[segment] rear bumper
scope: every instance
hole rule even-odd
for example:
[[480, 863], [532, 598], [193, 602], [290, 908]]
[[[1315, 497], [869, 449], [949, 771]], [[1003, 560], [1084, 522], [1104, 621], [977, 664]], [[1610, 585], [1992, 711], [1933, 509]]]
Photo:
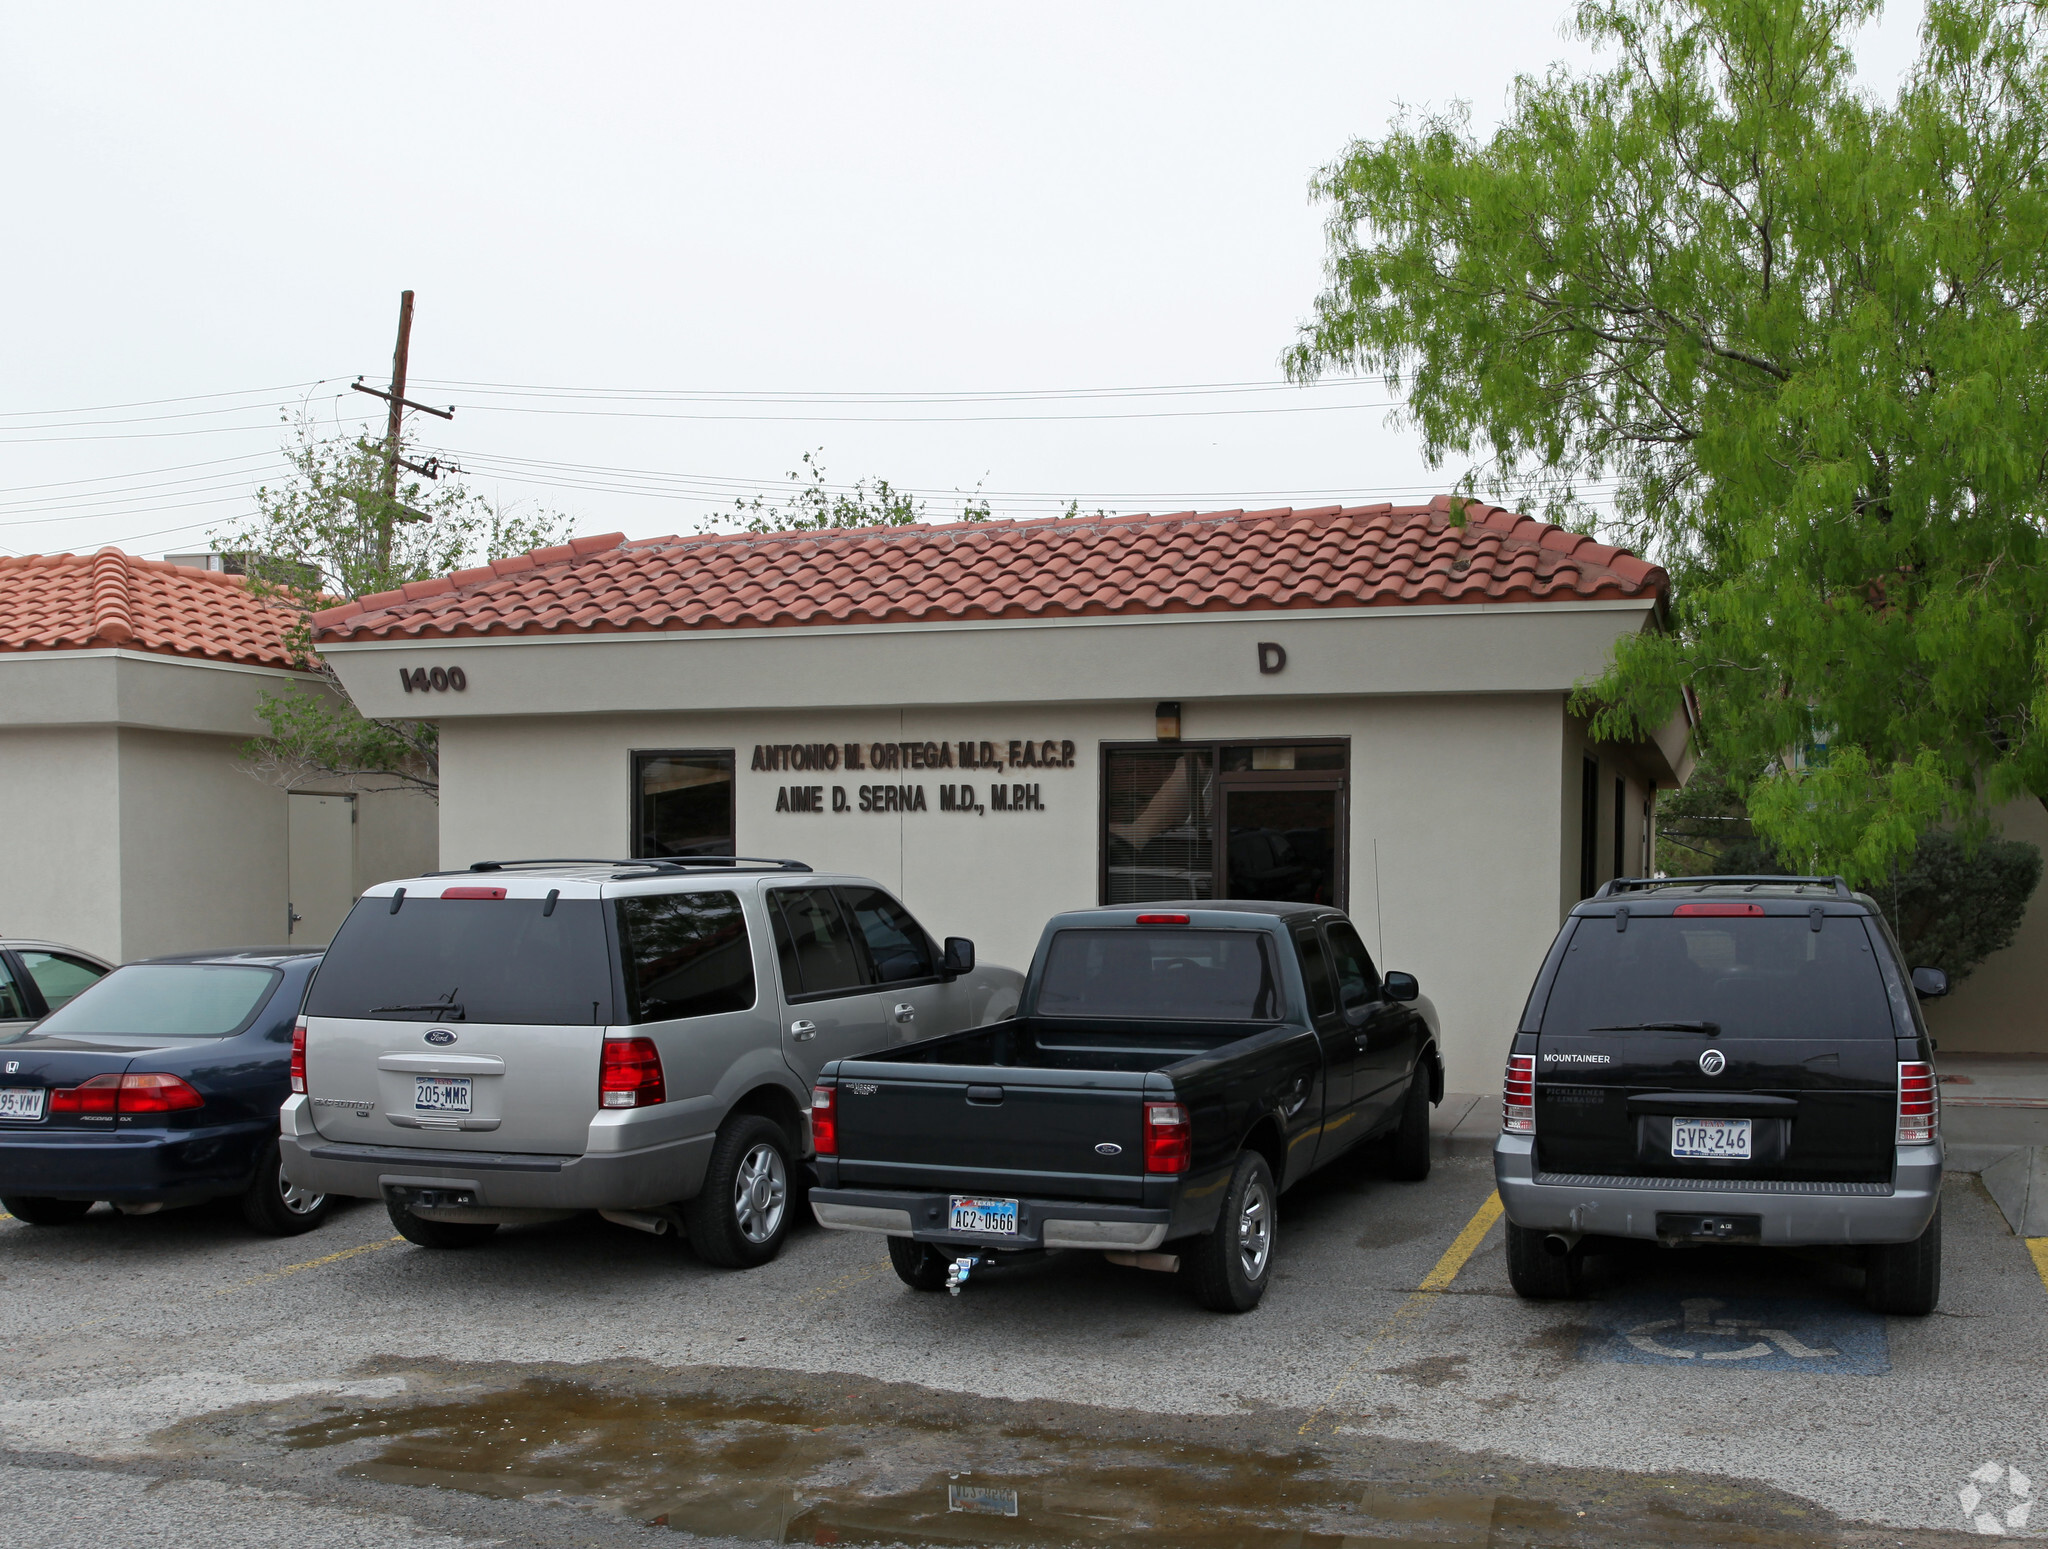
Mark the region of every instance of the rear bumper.
[[293, 1097], [283, 1108], [281, 1146], [285, 1174], [293, 1183], [325, 1193], [375, 1199], [394, 1189], [427, 1189], [467, 1195], [463, 1220], [488, 1221], [494, 1209], [505, 1210], [505, 1221], [531, 1220], [533, 1210], [653, 1210], [692, 1198], [701, 1188], [715, 1134], [621, 1152], [563, 1156], [413, 1148], [328, 1141], [316, 1133], [302, 1097]]
[[1002, 1251], [1031, 1251], [1039, 1249], [1089, 1249], [1142, 1252], [1158, 1247], [1166, 1238], [1173, 1217], [1170, 1210], [1105, 1204], [1101, 1202], [1019, 1199], [1019, 1232], [1013, 1235], [955, 1232], [947, 1228], [950, 1195], [940, 1192], [851, 1189], [813, 1189], [809, 1197], [816, 1220], [827, 1229], [877, 1232], [955, 1248], [987, 1248]]
[[1508, 1221], [1522, 1228], [1655, 1240], [1659, 1212], [1677, 1215], [1723, 1214], [1761, 1217], [1763, 1243], [1776, 1246], [1897, 1243], [1915, 1240], [1925, 1230], [1938, 1204], [1943, 1168], [1942, 1145], [1897, 1147], [1893, 1184], [1880, 1192], [1876, 1186], [1747, 1181], [1598, 1178], [1536, 1174], [1532, 1137], [1501, 1135], [1493, 1152], [1498, 1190]]
[[248, 1185], [259, 1151], [268, 1140], [272, 1129], [267, 1120], [183, 1130], [8, 1130], [0, 1133], [0, 1196], [26, 1196], [132, 1204], [184, 1204], [241, 1192]]

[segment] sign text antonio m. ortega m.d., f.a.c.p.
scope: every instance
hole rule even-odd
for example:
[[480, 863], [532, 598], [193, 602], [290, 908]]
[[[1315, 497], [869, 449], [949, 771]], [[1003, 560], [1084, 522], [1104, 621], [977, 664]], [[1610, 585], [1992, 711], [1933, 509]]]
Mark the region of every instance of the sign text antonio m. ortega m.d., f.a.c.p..
[[[851, 772], [961, 769], [993, 772], [1073, 769], [1077, 744], [1064, 739], [1012, 739], [1005, 742], [971, 741], [764, 744], [755, 746], [751, 768], [756, 771]], [[989, 812], [1041, 812], [1046, 810], [1041, 782], [941, 783], [935, 804], [922, 783], [778, 786], [775, 811], [798, 813], [916, 813], [934, 810], [985, 815]]]

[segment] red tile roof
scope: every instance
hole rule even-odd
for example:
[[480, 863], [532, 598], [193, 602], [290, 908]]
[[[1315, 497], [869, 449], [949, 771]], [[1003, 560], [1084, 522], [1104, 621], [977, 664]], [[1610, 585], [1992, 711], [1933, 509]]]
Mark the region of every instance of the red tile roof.
[[280, 668], [294, 665], [284, 639], [295, 614], [251, 595], [240, 577], [134, 557], [109, 546], [92, 555], [0, 556], [0, 653], [114, 648]]
[[1448, 496], [1425, 504], [926, 525], [764, 535], [707, 535], [626, 542], [621, 534], [588, 537], [329, 609], [313, 616], [319, 643], [391, 639], [845, 625], [1435, 604], [1661, 599], [1668, 584], [1664, 571], [1615, 547], [1500, 508], [1470, 502], [1462, 526], [1452, 525]]

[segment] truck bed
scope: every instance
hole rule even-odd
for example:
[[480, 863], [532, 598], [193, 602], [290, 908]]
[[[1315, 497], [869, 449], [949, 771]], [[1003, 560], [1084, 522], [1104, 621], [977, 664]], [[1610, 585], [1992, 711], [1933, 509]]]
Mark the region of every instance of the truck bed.
[[1178, 1027], [1160, 1025], [1101, 1023], [1065, 1018], [1012, 1020], [891, 1049], [842, 1063], [844, 1068], [886, 1063], [943, 1066], [974, 1066], [1005, 1070], [1140, 1072], [1161, 1070], [1216, 1050], [1266, 1028], [1264, 1024], [1215, 1023]]

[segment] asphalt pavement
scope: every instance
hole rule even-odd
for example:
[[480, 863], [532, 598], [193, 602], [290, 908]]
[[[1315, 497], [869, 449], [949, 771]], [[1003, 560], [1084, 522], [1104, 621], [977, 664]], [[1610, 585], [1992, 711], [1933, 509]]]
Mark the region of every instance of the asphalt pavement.
[[1454, 1155], [1422, 1185], [1392, 1183], [1364, 1164], [1333, 1168], [1285, 1198], [1276, 1279], [1261, 1309], [1236, 1319], [1198, 1311], [1174, 1278], [1071, 1254], [977, 1278], [960, 1298], [911, 1292], [892, 1276], [880, 1238], [800, 1228], [777, 1263], [742, 1274], [705, 1268], [682, 1245], [590, 1219], [500, 1233], [481, 1249], [433, 1253], [396, 1239], [380, 1207], [356, 1204], [297, 1240], [259, 1239], [224, 1210], [93, 1216], [63, 1229], [1, 1220], [0, 1514], [9, 1544], [644, 1544], [653, 1530], [735, 1541], [1169, 1544], [1945, 1542], [1987, 1522], [2023, 1534], [2048, 1457], [2042, 1402], [2048, 1284], [1973, 1176], [1949, 1178], [1942, 1309], [1927, 1320], [1882, 1319], [1861, 1308], [1857, 1272], [1838, 1256], [1725, 1249], [1629, 1251], [1595, 1262], [1586, 1301], [1532, 1306], [1510, 1293], [1487, 1160]]

